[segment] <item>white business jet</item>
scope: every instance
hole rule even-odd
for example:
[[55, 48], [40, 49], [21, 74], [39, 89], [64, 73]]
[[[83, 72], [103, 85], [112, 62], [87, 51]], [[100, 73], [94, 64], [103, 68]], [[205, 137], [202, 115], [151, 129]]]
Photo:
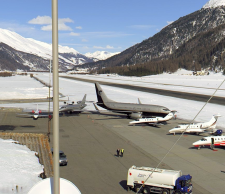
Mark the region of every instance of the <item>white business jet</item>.
[[47, 118], [49, 117], [48, 112], [42, 112], [38, 107], [38, 103], [37, 106], [36, 110], [32, 110], [31, 112], [28, 110], [24, 111], [29, 113], [23, 114], [19, 114], [16, 116], [20, 117], [29, 118], [33, 118], [33, 120], [37, 120], [39, 118]]
[[169, 114], [164, 117], [160, 117], [148, 118], [140, 118], [133, 121], [129, 122], [129, 125], [141, 124], [145, 124], [154, 125], [160, 124], [167, 121], [172, 119], [174, 116], [174, 112], [170, 112]]
[[210, 121], [203, 123], [197, 123], [185, 124], [181, 124], [170, 130], [169, 129], [169, 133], [173, 133], [175, 136], [175, 133], [184, 133], [182, 132], [189, 133], [195, 133], [197, 134], [205, 132], [207, 130], [211, 129], [215, 129], [217, 120], [219, 119], [217, 118], [221, 116], [220, 114], [216, 114], [215, 116], [214, 114]]
[[201, 146], [210, 146], [211, 150], [212, 148], [213, 150], [214, 146], [225, 146], [225, 136], [207, 136], [209, 137], [204, 137], [200, 140], [197, 141], [193, 143], [193, 146], [198, 148], [199, 150]]

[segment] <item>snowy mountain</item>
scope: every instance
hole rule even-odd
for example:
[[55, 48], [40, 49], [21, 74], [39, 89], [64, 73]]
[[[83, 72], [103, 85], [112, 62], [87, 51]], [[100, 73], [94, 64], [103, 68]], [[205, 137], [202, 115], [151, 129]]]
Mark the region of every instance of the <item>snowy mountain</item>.
[[121, 52], [110, 53], [106, 51], [97, 51], [93, 53], [89, 53], [91, 52], [85, 54], [85, 56], [90, 57], [88, 58], [93, 58], [94, 61], [103, 60], [104, 60], [120, 53]]
[[[50, 44], [39, 41], [29, 38], [25, 38], [18, 34], [14, 32], [4, 29], [0, 29], [0, 70], [15, 70], [18, 68], [25, 70], [48, 70], [47, 66], [51, 58], [52, 52], [52, 45]], [[77, 65], [83, 64], [89, 62], [93, 62], [94, 60], [83, 55], [78, 52], [72, 48], [66, 47], [68, 46], [63, 46], [59, 45], [59, 66], [60, 70], [65, 70], [70, 69]], [[16, 65], [14, 69], [12, 64]]]
[[221, 6], [225, 6], [225, 0], [210, 0], [210, 1], [206, 3], [203, 7], [204, 9], [209, 8], [213, 8]]
[[180, 67], [190, 69], [200, 69], [201, 67], [206, 68], [215, 69], [216, 67], [225, 68], [225, 52], [223, 48], [225, 39], [224, 40], [225, 28], [225, 0], [210, 0], [203, 8], [188, 15], [182, 17], [165, 27], [159, 32], [153, 36], [129, 48], [122, 52], [103, 61], [99, 61], [82, 65], [85, 68], [92, 67], [94, 71], [98, 70], [98, 73], [121, 73], [121, 75], [135, 75], [138, 71], [140, 72], [139, 76], [144, 75], [161, 73], [164, 71], [174, 71]]

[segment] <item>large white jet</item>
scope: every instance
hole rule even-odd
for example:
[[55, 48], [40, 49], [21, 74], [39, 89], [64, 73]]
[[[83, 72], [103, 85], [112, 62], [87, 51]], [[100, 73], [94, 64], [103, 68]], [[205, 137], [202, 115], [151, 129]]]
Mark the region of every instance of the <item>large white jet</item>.
[[182, 132], [189, 133], [194, 133], [198, 134], [204, 132], [209, 129], [215, 129], [217, 120], [218, 120], [218, 117], [222, 116], [219, 114], [215, 115], [214, 114], [210, 121], [203, 123], [197, 123], [187, 124], [183, 124], [179, 125], [174, 128], [170, 130], [169, 129], [169, 133], [173, 133], [175, 135], [177, 133], [184, 133]]
[[193, 143], [193, 146], [198, 147], [196, 148], [200, 149], [200, 147], [210, 146], [211, 150], [212, 148], [213, 150], [214, 146], [225, 146], [225, 136], [207, 136], [209, 137], [204, 137], [200, 140], [197, 141]]
[[125, 114], [127, 114], [128, 118], [135, 118], [133, 119], [141, 118], [144, 116], [148, 117], [151, 116], [160, 117], [164, 117], [170, 113], [171, 111], [167, 108], [162, 106], [156, 105], [145, 104], [141, 104], [140, 100], [139, 99], [139, 104], [129, 103], [116, 102], [108, 98], [102, 89], [98, 82], [96, 84], [95, 82], [96, 93], [98, 101], [96, 104], [101, 107], [111, 111], [114, 112]]
[[157, 125], [163, 123], [164, 123], [169, 120], [171, 120], [174, 116], [174, 112], [171, 111], [169, 114], [164, 117], [147, 118], [140, 118], [133, 121], [129, 122], [130, 125], [141, 124]]

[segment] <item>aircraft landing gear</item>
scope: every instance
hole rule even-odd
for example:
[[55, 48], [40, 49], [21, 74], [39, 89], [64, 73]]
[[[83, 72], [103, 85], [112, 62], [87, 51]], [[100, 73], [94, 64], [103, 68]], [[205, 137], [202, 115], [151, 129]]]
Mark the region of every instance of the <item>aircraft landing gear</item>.
[[200, 150], [201, 146], [200, 147], [199, 145], [198, 150]]
[[214, 144], [211, 144], [210, 147], [210, 149], [214, 150]]

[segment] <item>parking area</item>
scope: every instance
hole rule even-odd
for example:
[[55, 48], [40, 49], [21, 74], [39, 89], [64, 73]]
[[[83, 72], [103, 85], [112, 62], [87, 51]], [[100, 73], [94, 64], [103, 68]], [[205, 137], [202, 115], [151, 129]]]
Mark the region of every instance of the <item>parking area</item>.
[[[73, 116], [60, 117], [60, 124], [59, 128], [60, 132], [60, 150], [64, 151], [68, 159], [68, 165], [60, 167], [60, 177], [68, 179], [76, 185], [83, 194], [96, 193], [127, 193], [126, 186], [127, 172], [131, 165], [156, 167], [159, 162], [165, 155], [179, 136], [167, 135], [168, 130], [183, 121], [177, 119], [169, 121], [168, 125], [156, 127], [144, 126], [128, 126], [129, 121], [123, 117], [119, 117], [114, 114], [99, 114], [83, 113], [78, 116], [72, 115]], [[193, 148], [191, 144], [202, 136], [190, 135], [184, 135], [164, 161], [160, 164], [159, 168], [182, 170], [183, 174], [189, 174], [193, 176], [193, 194], [223, 193], [223, 183], [225, 180], [225, 174], [221, 172], [225, 167], [223, 162], [225, 159], [224, 150], [221, 148], [215, 149], [219, 151], [213, 151], [207, 148], [199, 150]], [[9, 132], [9, 131], [22, 133], [26, 132], [33, 133], [47, 133], [48, 120], [44, 118], [36, 120], [16, 117], [16, 112], [0, 112], [0, 120], [1, 124], [0, 131]], [[124, 148], [124, 157], [119, 157], [115, 156], [117, 148]], [[50, 141], [51, 147], [53, 142]], [[50, 137], [52, 140], [52, 132]]]

